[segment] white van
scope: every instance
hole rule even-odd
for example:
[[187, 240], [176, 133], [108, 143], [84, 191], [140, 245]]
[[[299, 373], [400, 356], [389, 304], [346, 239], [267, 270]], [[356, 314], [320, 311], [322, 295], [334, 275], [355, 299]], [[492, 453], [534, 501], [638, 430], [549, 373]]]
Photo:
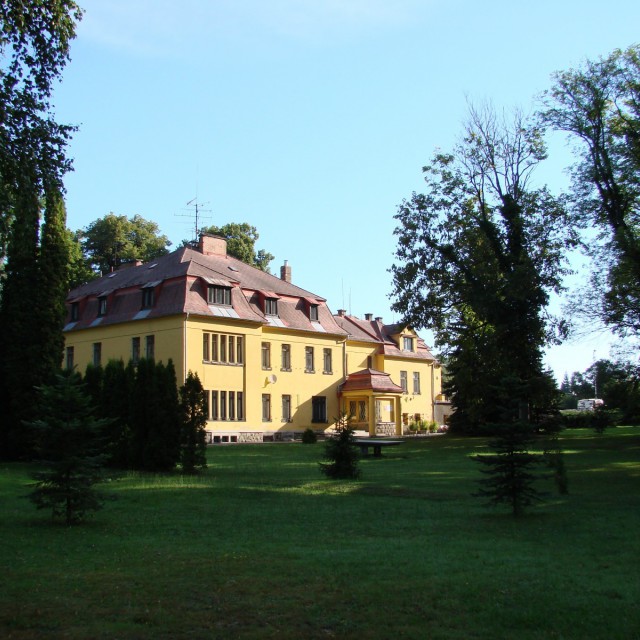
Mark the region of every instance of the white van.
[[602, 399], [580, 399], [577, 404], [577, 411], [595, 411], [595, 409], [603, 405], [604, 403]]

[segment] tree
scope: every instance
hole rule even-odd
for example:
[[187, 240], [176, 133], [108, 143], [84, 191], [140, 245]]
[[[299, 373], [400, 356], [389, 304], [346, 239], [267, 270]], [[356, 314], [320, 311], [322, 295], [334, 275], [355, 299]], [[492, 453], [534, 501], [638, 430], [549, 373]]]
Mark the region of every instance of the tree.
[[33, 473], [35, 488], [28, 496], [39, 509], [50, 509], [54, 518], [62, 518], [67, 525], [79, 523], [89, 512], [99, 510], [102, 506], [104, 496], [93, 487], [102, 479], [102, 468], [106, 457], [103, 452], [103, 432], [107, 421], [95, 419], [89, 396], [85, 393], [77, 374], [60, 374], [52, 385], [46, 385], [39, 388], [39, 413], [43, 418], [30, 423], [35, 438], [37, 454], [44, 469]]
[[600, 268], [595, 268], [587, 294], [576, 298], [572, 309], [589, 319], [599, 319], [622, 336], [640, 334], [640, 172], [640, 45], [635, 45], [625, 51], [617, 50], [606, 57], [593, 61], [586, 61], [582, 67], [554, 74], [554, 86], [542, 96], [545, 108], [542, 114], [544, 122], [556, 129], [568, 133], [576, 143], [577, 162], [573, 168], [573, 203], [577, 214], [583, 218], [582, 225], [595, 224], [600, 231], [599, 237], [588, 245], [588, 251]]
[[269, 272], [269, 263], [274, 259], [273, 255], [263, 250], [258, 250], [256, 253], [255, 245], [259, 238], [256, 227], [252, 226], [247, 223], [229, 223], [220, 227], [214, 225], [202, 229], [202, 233], [217, 235], [227, 239], [227, 250], [228, 254], [246, 263], [256, 267], [266, 272]]
[[360, 475], [360, 470], [358, 466], [359, 458], [359, 454], [354, 442], [354, 432], [347, 415], [343, 413], [336, 421], [335, 433], [328, 438], [325, 448], [325, 458], [330, 462], [324, 463], [320, 463], [321, 471], [328, 477], [334, 479], [357, 479]]
[[129, 218], [110, 213], [105, 216], [89, 224], [84, 230], [75, 232], [80, 240], [85, 258], [87, 263], [95, 273], [104, 274], [112, 271], [125, 262], [136, 260], [147, 262], [168, 253], [168, 248], [171, 244], [167, 236], [161, 235], [157, 224], [138, 215]]
[[488, 498], [488, 506], [503, 504], [509, 505], [514, 516], [522, 515], [526, 507], [542, 499], [542, 494], [535, 489], [534, 484], [536, 477], [531, 469], [542, 461], [542, 456], [528, 452], [532, 440], [531, 425], [520, 423], [497, 426], [498, 434], [488, 445], [495, 453], [474, 456], [475, 460], [486, 467], [481, 471], [490, 477], [479, 480], [480, 488], [475, 496]]
[[500, 120], [489, 107], [480, 111], [472, 108], [463, 139], [450, 154], [435, 153], [431, 164], [423, 169], [428, 190], [402, 202], [398, 212], [396, 263], [393, 267], [393, 309], [402, 314], [406, 322], [417, 328], [432, 328], [438, 345], [448, 354], [448, 390], [455, 408], [451, 428], [470, 432], [485, 423], [528, 419], [535, 388], [543, 388], [542, 349], [552, 339], [562, 338], [563, 323], [552, 323], [546, 312], [550, 292], [561, 290], [561, 277], [567, 272], [563, 262], [566, 247], [575, 242], [562, 201], [552, 197], [546, 188], [532, 189], [529, 184], [534, 168], [547, 156], [540, 129], [517, 112], [512, 121]]
[[[69, 0], [53, 0], [46, 2], [31, 0], [3, 0], [0, 4], [2, 27], [0, 31], [0, 116], [0, 256], [4, 272], [0, 305], [0, 402], [4, 412], [0, 437], [0, 451], [4, 457], [15, 459], [29, 455], [24, 437], [22, 421], [33, 418], [33, 403], [31, 399], [34, 387], [48, 382], [62, 355], [60, 348], [62, 336], [60, 286], [66, 277], [66, 261], [60, 241], [60, 231], [64, 226], [62, 178], [71, 166], [64, 153], [74, 127], [59, 124], [53, 119], [50, 99], [54, 84], [60, 77], [69, 56], [69, 46], [82, 13], [76, 3]], [[46, 299], [42, 304], [34, 304], [30, 293], [37, 285]], [[43, 205], [45, 210], [45, 223], [41, 235], [40, 216]]]
[[206, 468], [206, 452], [205, 429], [207, 418], [207, 411], [205, 401], [204, 390], [198, 376], [189, 371], [185, 383], [180, 390], [181, 425], [180, 440], [180, 460], [183, 473], [193, 474], [199, 469]]

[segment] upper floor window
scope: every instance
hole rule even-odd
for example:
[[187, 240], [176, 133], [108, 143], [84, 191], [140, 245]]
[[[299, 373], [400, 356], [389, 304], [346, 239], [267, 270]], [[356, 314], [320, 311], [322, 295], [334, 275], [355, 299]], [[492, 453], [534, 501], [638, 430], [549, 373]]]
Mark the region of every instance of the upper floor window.
[[106, 296], [103, 296], [98, 298], [98, 316], [102, 316], [106, 315], [107, 311], [107, 300]]
[[305, 347], [305, 372], [309, 372], [313, 373], [315, 371], [314, 362], [314, 348], [309, 346]]
[[278, 300], [275, 298], [265, 298], [264, 304], [265, 308], [265, 315], [269, 315], [276, 316], [278, 315]]
[[323, 351], [323, 372], [326, 374], [332, 374], [332, 350], [329, 348], [325, 348]]
[[146, 287], [148, 288], [143, 288], [142, 293], [142, 308], [150, 308], [154, 306], [155, 302], [155, 289], [152, 287]]
[[281, 370], [286, 371], [291, 371], [291, 349], [289, 344], [283, 344], [281, 348]]
[[244, 347], [243, 336], [212, 333], [208, 332], [203, 332], [203, 349], [202, 354], [204, 362], [214, 362], [232, 364], [242, 364], [244, 356]]
[[407, 371], [400, 371], [400, 385], [402, 389], [403, 393], [408, 393], [408, 380]]
[[413, 352], [414, 350], [414, 338], [412, 337], [403, 337], [403, 350], [406, 351]]
[[263, 342], [261, 346], [261, 359], [262, 369], [271, 369], [271, 357], [270, 342]]
[[315, 304], [310, 304], [309, 309], [309, 316], [311, 321], [318, 321], [318, 313], [319, 305]]
[[77, 302], [73, 302], [74, 303], [71, 303], [70, 315], [70, 319], [73, 323], [79, 319], [79, 303]]
[[210, 285], [208, 288], [208, 304], [231, 306], [231, 288], [217, 285]]
[[414, 372], [413, 375], [413, 393], [417, 395], [421, 393], [420, 380], [420, 373], [418, 372]]

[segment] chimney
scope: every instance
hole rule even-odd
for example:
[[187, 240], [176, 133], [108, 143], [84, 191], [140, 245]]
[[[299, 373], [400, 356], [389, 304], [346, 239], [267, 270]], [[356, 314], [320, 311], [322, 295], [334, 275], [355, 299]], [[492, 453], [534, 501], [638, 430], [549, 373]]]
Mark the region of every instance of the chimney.
[[369, 313], [365, 314], [365, 320], [368, 321], [372, 321], [373, 317], [373, 314]]
[[382, 319], [384, 318], [380, 317], [376, 317], [375, 320], [376, 322], [381, 323], [382, 323]]
[[223, 237], [206, 234], [201, 234], [199, 240], [199, 244], [198, 248], [201, 253], [208, 256], [215, 255], [226, 257], [227, 253], [227, 240]]
[[346, 310], [342, 309], [339, 309], [338, 312], [337, 311], [339, 317], [345, 317], [346, 313]]
[[285, 260], [283, 266], [281, 266], [280, 273], [280, 279], [286, 282], [291, 283], [291, 268], [288, 264], [288, 260]]

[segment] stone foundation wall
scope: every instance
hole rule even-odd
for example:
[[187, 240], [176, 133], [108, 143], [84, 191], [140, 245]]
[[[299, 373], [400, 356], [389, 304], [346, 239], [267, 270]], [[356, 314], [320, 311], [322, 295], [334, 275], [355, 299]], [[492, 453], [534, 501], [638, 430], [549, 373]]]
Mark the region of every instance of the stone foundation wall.
[[396, 432], [396, 427], [395, 423], [378, 423], [376, 426], [376, 435], [389, 436], [395, 436]]

